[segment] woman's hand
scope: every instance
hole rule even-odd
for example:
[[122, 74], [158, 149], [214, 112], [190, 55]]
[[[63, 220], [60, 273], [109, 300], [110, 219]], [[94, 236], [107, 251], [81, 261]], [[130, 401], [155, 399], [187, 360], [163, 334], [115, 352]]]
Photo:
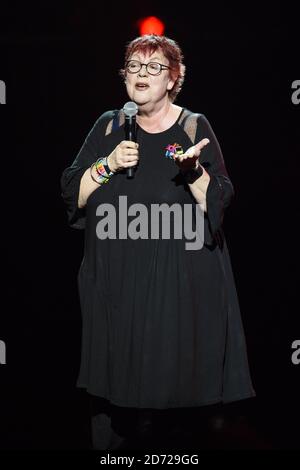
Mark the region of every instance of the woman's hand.
[[116, 147], [110, 155], [108, 156], [107, 161], [109, 167], [111, 171], [116, 172], [122, 170], [122, 169], [136, 166], [139, 160], [139, 156], [138, 149], [139, 144], [131, 141], [122, 141]]
[[210, 142], [208, 138], [204, 138], [197, 144], [189, 148], [184, 154], [178, 155], [175, 154], [173, 158], [175, 162], [179, 167], [182, 171], [185, 171], [193, 169], [197, 169], [198, 165], [199, 165], [198, 160], [198, 158], [200, 154], [202, 149]]

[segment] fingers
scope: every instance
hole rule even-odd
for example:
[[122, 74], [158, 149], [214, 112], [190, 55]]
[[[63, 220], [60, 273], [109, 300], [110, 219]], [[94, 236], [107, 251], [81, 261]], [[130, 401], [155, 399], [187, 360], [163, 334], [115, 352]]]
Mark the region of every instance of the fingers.
[[210, 142], [208, 138], [204, 138], [197, 144], [189, 148], [184, 154], [180, 155], [175, 155], [175, 158], [177, 158], [177, 161], [183, 161], [188, 158], [198, 157], [199, 156], [202, 149]]
[[205, 139], [202, 139], [199, 143], [194, 146], [195, 148], [195, 153], [198, 155], [205, 146], [210, 143], [209, 139], [207, 138], [203, 138]]
[[124, 156], [137, 156], [139, 155], [139, 151], [136, 149], [131, 149], [125, 148], [127, 149], [124, 149], [122, 153], [123, 153]]
[[138, 164], [139, 156], [139, 152], [138, 150], [139, 144], [135, 142], [131, 141], [122, 141], [119, 145], [122, 155], [120, 159], [120, 165], [124, 168], [132, 167], [137, 165]]
[[125, 141], [125, 140], [120, 142], [116, 149], [115, 156], [116, 162], [119, 169], [124, 168], [132, 167], [138, 165], [139, 156], [139, 152], [138, 150], [139, 144], [135, 142], [131, 141]]
[[124, 165], [121, 165], [125, 168], [132, 167], [136, 166], [138, 164], [138, 160], [131, 160], [133, 161], [128, 161], [122, 164]]
[[131, 162], [135, 161], [136, 163], [139, 159], [139, 155], [138, 150], [130, 150], [126, 149], [123, 153], [121, 158], [124, 163]]
[[139, 158], [138, 143], [131, 141], [122, 141], [119, 145], [119, 151], [116, 153], [118, 154], [117, 159], [121, 168], [127, 168], [132, 167], [137, 165], [138, 163]]
[[[138, 165], [139, 157], [138, 153], [134, 154], [129, 154], [126, 152], [127, 153], [123, 155], [122, 161], [122, 165], [125, 169], [126, 168]], [[138, 150], [134, 151], [137, 152], [137, 151]], [[133, 150], [132, 151], [133, 153]]]
[[189, 148], [184, 154], [174, 155], [174, 160], [178, 161], [176, 162], [181, 162], [189, 158], [194, 158], [199, 156], [202, 149], [210, 142], [208, 138], [204, 138], [197, 144]]
[[138, 155], [124, 155], [123, 157], [125, 161], [125, 162], [129, 162], [138, 161], [139, 159]]
[[123, 140], [125, 141], [121, 141], [119, 145], [122, 149], [129, 148], [134, 149], [138, 149], [139, 145], [138, 143], [131, 141], [127, 141]]
[[179, 162], [183, 162], [185, 160], [193, 158], [196, 158], [197, 156], [194, 151], [195, 150], [191, 150], [192, 148], [187, 151], [186, 153], [179, 155], [174, 154], [174, 160]]

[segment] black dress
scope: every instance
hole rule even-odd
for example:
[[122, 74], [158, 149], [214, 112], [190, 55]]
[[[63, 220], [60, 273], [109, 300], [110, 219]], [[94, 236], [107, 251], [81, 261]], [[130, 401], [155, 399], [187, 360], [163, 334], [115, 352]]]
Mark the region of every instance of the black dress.
[[[204, 245], [202, 249], [186, 250], [186, 238], [177, 239], [171, 236], [163, 239], [161, 230], [158, 238], [151, 238], [151, 204], [163, 204], [192, 204], [194, 212], [196, 202], [175, 163], [165, 157], [166, 147], [177, 142], [185, 150], [193, 144], [178, 121], [166, 131], [151, 134], [138, 127], [137, 139], [139, 143], [140, 160], [133, 179], [128, 179], [125, 171], [118, 173], [107, 183], [98, 188], [89, 196], [86, 208], [81, 210], [77, 206], [80, 178], [88, 167], [100, 156], [108, 155], [124, 137], [123, 125], [104, 137], [107, 122], [112, 118], [112, 112], [107, 112], [98, 119], [71, 167], [64, 170], [62, 177], [62, 195], [65, 201], [70, 225], [76, 228], [85, 228], [85, 251], [78, 278], [83, 324], [81, 366], [77, 385], [86, 389], [91, 394], [108, 399], [111, 403], [122, 407], [157, 408], [189, 407], [245, 399], [255, 395], [250, 378], [245, 341], [233, 275], [222, 227], [224, 211], [233, 196], [233, 188], [226, 171], [220, 147], [208, 121], [204, 115], [199, 115], [195, 143], [208, 136], [210, 142], [201, 153], [200, 160], [211, 177], [207, 192], [207, 213], [205, 217]], [[125, 237], [120, 234], [139, 214], [134, 215], [134, 204], [144, 204], [149, 218], [148, 238]], [[99, 207], [108, 210], [115, 226], [110, 225], [110, 238], [99, 239], [101, 215]], [[131, 215], [126, 215], [130, 207]]]

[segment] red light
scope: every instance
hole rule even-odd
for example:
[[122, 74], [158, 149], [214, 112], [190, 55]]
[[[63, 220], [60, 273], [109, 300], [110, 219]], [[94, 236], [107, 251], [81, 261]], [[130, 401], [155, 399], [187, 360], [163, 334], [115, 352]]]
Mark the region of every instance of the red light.
[[141, 37], [143, 35], [153, 34], [158, 35], [162, 35], [164, 34], [165, 26], [163, 22], [161, 20], [154, 16], [149, 16], [151, 17], [144, 18], [140, 20], [139, 19], [138, 25]]

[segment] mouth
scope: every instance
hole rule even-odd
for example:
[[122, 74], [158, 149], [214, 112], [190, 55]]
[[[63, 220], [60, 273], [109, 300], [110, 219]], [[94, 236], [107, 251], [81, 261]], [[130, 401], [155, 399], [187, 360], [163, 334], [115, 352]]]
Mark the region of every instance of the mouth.
[[135, 88], [136, 89], [140, 91], [143, 91], [149, 88], [149, 85], [145, 83], [136, 83]]

